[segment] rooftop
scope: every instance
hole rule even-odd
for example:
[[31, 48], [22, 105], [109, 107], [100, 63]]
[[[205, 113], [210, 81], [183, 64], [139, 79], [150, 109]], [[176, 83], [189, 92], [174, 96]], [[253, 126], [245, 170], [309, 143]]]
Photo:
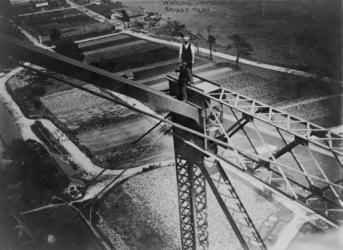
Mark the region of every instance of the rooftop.
[[129, 18], [133, 17], [142, 16], [144, 15], [144, 11], [142, 9], [134, 8], [124, 8], [123, 10]]

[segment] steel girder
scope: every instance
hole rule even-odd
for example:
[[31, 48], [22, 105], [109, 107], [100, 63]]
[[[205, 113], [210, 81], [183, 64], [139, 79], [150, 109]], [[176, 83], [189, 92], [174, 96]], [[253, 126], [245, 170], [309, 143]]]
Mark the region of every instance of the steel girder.
[[[200, 77], [203, 82], [216, 86], [214, 91], [207, 93], [196, 85], [189, 88], [190, 93], [194, 95], [202, 95], [207, 101], [208, 122], [212, 131], [216, 128], [216, 133], [213, 137], [226, 143], [229, 147], [220, 145], [218, 154], [226, 158], [234, 159], [235, 163], [244, 171], [248, 171], [280, 191], [338, 224], [343, 219], [342, 182], [343, 167], [342, 162], [343, 152], [342, 148], [343, 138], [339, 135], [332, 133], [328, 130], [305, 120], [288, 114], [257, 101], [224, 88], [217, 84]], [[269, 179], [262, 179], [262, 171], [269, 171]], [[243, 151], [248, 152], [258, 157], [248, 157]], [[237, 150], [237, 144], [242, 146], [243, 150]]]
[[[208, 80], [198, 77], [202, 81], [215, 85], [217, 90], [206, 93], [195, 87], [188, 88], [202, 98], [209, 100], [208, 106], [209, 114], [204, 116], [205, 120], [212, 115], [215, 125], [203, 130], [204, 146], [196, 143], [196, 149], [206, 155], [212, 155], [218, 160], [224, 160], [244, 172], [248, 172], [261, 181], [268, 184], [295, 200], [337, 223], [341, 218], [342, 206], [341, 194], [342, 190], [342, 177], [337, 178], [337, 173], [343, 169], [342, 137], [326, 129], [302, 119], [288, 114], [257, 101], [224, 88]], [[79, 79], [89, 81], [95, 85], [113, 90], [152, 104], [160, 108], [169, 110], [199, 122], [199, 107], [181, 103], [174, 99], [123, 78], [116, 77], [107, 72], [54, 53], [38, 48], [1, 34], [0, 39], [1, 47], [13, 56]], [[194, 163], [192, 159], [187, 159], [183, 153], [182, 157], [176, 156], [176, 158], [184, 158], [188, 163], [181, 161], [182, 168], [176, 169], [182, 173], [178, 178], [183, 178], [192, 184], [184, 186], [190, 190], [184, 198], [189, 201], [193, 209], [186, 207], [192, 214], [192, 237], [193, 243], [189, 246], [196, 247], [195, 235], [194, 198], [194, 175], [199, 170], [188, 166], [196, 166], [201, 169], [208, 183], [214, 183], [206, 174], [206, 169], [198, 162]], [[335, 170], [333, 175], [329, 173], [322, 167], [323, 163], [322, 159], [318, 159], [318, 154], [329, 156], [331, 168]], [[235, 145], [238, 134], [248, 142], [243, 149]], [[278, 149], [275, 153], [270, 148], [270, 141], [275, 142], [269, 137], [278, 137]], [[216, 188], [210, 187], [218, 194], [217, 198], [224, 211], [226, 206], [224, 200]], [[260, 170], [267, 171], [271, 174], [269, 180], [265, 180], [258, 174]], [[282, 159], [287, 154], [294, 160], [295, 164], [291, 166]], [[210, 152], [210, 148], [205, 147], [210, 143], [215, 144], [215, 153]], [[190, 175], [185, 177], [185, 173], [181, 171], [186, 165]], [[217, 130], [217, 135], [210, 135], [213, 126]], [[258, 146], [263, 146], [267, 152], [260, 152]], [[206, 202], [204, 198], [198, 198], [199, 204]], [[233, 125], [228, 127], [226, 123], [230, 118]], [[309, 168], [306, 164], [309, 158], [312, 162]], [[204, 194], [204, 188], [199, 188], [199, 194]], [[204, 183], [202, 177], [199, 177], [199, 184]], [[73, 73], [71, 69], [78, 71], [83, 74]], [[304, 153], [307, 153], [307, 159], [303, 158]], [[317, 173], [312, 170], [315, 165]], [[300, 176], [307, 181], [299, 180]], [[270, 136], [270, 130], [275, 130]], [[246, 150], [248, 144], [250, 149]]]
[[196, 249], [195, 231], [194, 210], [193, 194], [192, 193], [192, 173], [193, 169], [189, 166], [188, 162], [179, 155], [175, 154], [176, 168], [177, 185], [178, 191], [179, 217], [180, 222], [181, 244], [183, 250], [191, 250]]
[[117, 92], [130, 97], [135, 98], [147, 105], [156, 111], [171, 111], [192, 119], [199, 123], [198, 119], [200, 110], [198, 108], [182, 102], [164, 94], [147, 86], [116, 75], [112, 73], [59, 54], [40, 48], [28, 43], [4, 34], [0, 32], [0, 43], [1, 53], [8, 55], [8, 56], [34, 64], [55, 72], [69, 76], [74, 78], [94, 85], [100, 87]]
[[209, 245], [207, 229], [206, 196], [206, 191], [205, 180], [208, 183], [223, 212], [236, 236], [242, 249], [255, 249], [256, 245], [260, 249], [267, 249], [262, 238], [229, 179], [226, 173], [217, 160], [213, 162], [216, 166], [213, 172], [213, 166], [209, 168], [209, 162], [205, 163], [197, 160], [191, 152], [190, 147], [182, 142], [183, 136], [174, 135], [174, 140], [179, 141], [180, 149], [176, 148], [176, 167], [178, 191], [182, 249], [207, 249]]
[[[202, 83], [188, 87], [189, 100], [200, 107], [202, 98], [208, 100], [207, 107], [203, 112], [206, 116], [208, 128], [203, 133], [205, 147], [197, 148], [201, 151], [212, 153], [244, 172], [248, 172], [264, 183], [315, 212], [331, 225], [337, 225], [343, 218], [343, 214], [341, 194], [343, 190], [342, 181], [342, 165], [340, 153], [322, 145], [313, 139], [302, 136], [277, 125], [278, 120], [258, 116], [259, 110], [257, 106], [262, 105], [271, 109], [268, 105], [260, 103], [256, 105], [257, 101], [241, 96], [201, 77]], [[168, 77], [171, 91], [177, 84], [176, 79]], [[269, 178], [265, 178], [265, 172], [269, 173]], [[290, 115], [281, 113], [285, 116], [291, 117]]]
[[[203, 154], [185, 145], [177, 137], [186, 138], [196, 142], [199, 146], [203, 145], [203, 139], [190, 134], [174, 127], [173, 129], [174, 139], [174, 150], [176, 166], [176, 172], [178, 192], [181, 235], [181, 239], [182, 249], [200, 249], [207, 250], [209, 245], [208, 238], [207, 206], [206, 189], [206, 181], [199, 165], [203, 163]], [[190, 120], [177, 114], [172, 113], [171, 116], [173, 120], [186, 126], [197, 130], [201, 130], [201, 126]]]
[[[221, 170], [214, 174], [210, 174], [204, 164], [204, 155], [184, 144], [180, 139], [188, 139], [193, 141], [202, 147], [209, 147], [208, 142], [202, 138], [199, 138], [186, 132], [174, 129], [174, 148], [175, 154], [180, 216], [181, 238], [183, 249], [192, 249], [195, 247], [201, 247], [201, 249], [207, 249], [209, 244], [207, 230], [206, 195], [206, 187], [205, 178], [218, 202], [243, 249], [255, 248], [256, 244], [261, 249], [266, 249], [264, 242], [252, 220], [229, 179], [219, 162], [216, 162], [217, 168]], [[203, 108], [202, 121], [202, 127], [197, 130], [202, 131], [206, 134], [210, 134], [208, 123], [208, 115]], [[191, 128], [192, 126], [181, 118], [176, 121]], [[198, 243], [191, 243], [197, 235]], [[213, 115], [210, 111], [209, 117], [217, 117], [217, 113]], [[204, 98], [203, 107], [208, 106]], [[216, 151], [216, 145], [210, 149]], [[232, 215], [232, 208], [235, 212], [235, 216]], [[238, 126], [233, 126], [234, 131]], [[238, 158], [239, 152], [235, 152]]]
[[176, 169], [178, 192], [181, 235], [181, 241], [182, 249], [208, 249], [209, 242], [208, 241], [208, 230], [207, 213], [206, 186], [205, 179], [199, 167], [188, 161], [177, 152], [175, 156], [176, 160]]
[[208, 234], [208, 223], [207, 206], [206, 181], [203, 173], [200, 167], [196, 165], [192, 164], [191, 169], [192, 167], [192, 178], [193, 194], [194, 208], [196, 223], [196, 234], [199, 246], [199, 248], [204, 250], [208, 249], [209, 245]]
[[194, 77], [214, 85], [218, 87], [216, 91], [206, 94], [202, 91], [196, 88], [191, 88], [192, 90], [204, 95], [211, 100], [225, 106], [230, 107], [239, 112], [255, 119], [284, 131], [296, 137], [302, 138], [306, 142], [328, 150], [334, 155], [343, 156], [343, 137], [336, 133], [332, 132], [328, 129], [303, 119], [287, 113], [251, 98], [225, 88], [216, 83], [195, 75]]

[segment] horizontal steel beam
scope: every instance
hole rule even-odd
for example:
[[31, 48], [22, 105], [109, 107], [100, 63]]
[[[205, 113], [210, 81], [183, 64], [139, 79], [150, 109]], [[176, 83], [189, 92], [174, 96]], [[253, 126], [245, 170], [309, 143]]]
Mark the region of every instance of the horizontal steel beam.
[[87, 82], [96, 86], [102, 87], [136, 99], [140, 101], [156, 111], [170, 111], [191, 119], [199, 123], [200, 112], [199, 108], [180, 101], [170, 96], [166, 95], [147, 86], [119, 76], [107, 71], [95, 67], [56, 53], [37, 47], [13, 37], [0, 33], [0, 45], [1, 53], [6, 54], [17, 59], [23, 60], [50, 70]]
[[[204, 96], [209, 100], [239, 112], [243, 115], [249, 116], [253, 119], [260, 121], [297, 137], [303, 139], [303, 143], [307, 142], [320, 147], [330, 153], [337, 155], [337, 157], [343, 157], [343, 136], [332, 132], [328, 129], [322, 127], [306, 120], [289, 114], [258, 101], [225, 88], [212, 81], [193, 75], [195, 77], [201, 80], [219, 87], [220, 89], [212, 93], [205, 93], [201, 90], [189, 85], [188, 90]], [[302, 126], [302, 128], [293, 128], [292, 123], [297, 124]], [[283, 119], [275, 119], [274, 115], [279, 115]], [[243, 102], [243, 106], [238, 105]], [[317, 136], [314, 138], [310, 137], [312, 136]]]

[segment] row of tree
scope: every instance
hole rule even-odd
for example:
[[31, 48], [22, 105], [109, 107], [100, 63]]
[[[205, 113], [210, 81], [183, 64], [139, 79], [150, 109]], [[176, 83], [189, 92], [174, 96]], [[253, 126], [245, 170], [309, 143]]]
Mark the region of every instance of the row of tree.
[[[246, 40], [246, 39], [237, 34], [233, 34], [227, 37], [232, 41], [226, 46], [226, 50], [232, 50], [235, 52], [236, 60], [236, 65], [239, 66], [239, 59], [243, 56], [250, 56], [253, 50], [252, 47]], [[214, 46], [216, 43], [216, 39], [220, 37], [213, 34], [213, 29], [212, 25], [208, 25], [207, 28], [207, 37], [205, 37], [199, 32], [184, 31], [186, 32], [187, 36], [188, 34], [196, 47], [198, 55], [199, 53], [199, 44], [201, 40], [206, 40], [209, 46], [210, 56], [211, 61], [213, 58], [213, 54], [212, 54]], [[186, 28], [183, 26], [177, 25], [179, 27]]]

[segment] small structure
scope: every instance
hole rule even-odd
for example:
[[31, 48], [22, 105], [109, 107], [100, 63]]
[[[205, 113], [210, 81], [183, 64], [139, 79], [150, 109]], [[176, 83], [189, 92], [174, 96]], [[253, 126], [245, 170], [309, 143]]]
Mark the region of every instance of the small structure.
[[125, 26], [130, 27], [133, 23], [138, 22], [143, 22], [145, 14], [143, 10], [139, 9], [131, 8], [124, 8], [120, 11], [122, 12], [122, 16], [118, 19], [120, 19], [124, 22]]
[[49, 6], [49, 5], [48, 1], [42, 0], [37, 0], [32, 2], [34, 8], [37, 9], [48, 8]]

